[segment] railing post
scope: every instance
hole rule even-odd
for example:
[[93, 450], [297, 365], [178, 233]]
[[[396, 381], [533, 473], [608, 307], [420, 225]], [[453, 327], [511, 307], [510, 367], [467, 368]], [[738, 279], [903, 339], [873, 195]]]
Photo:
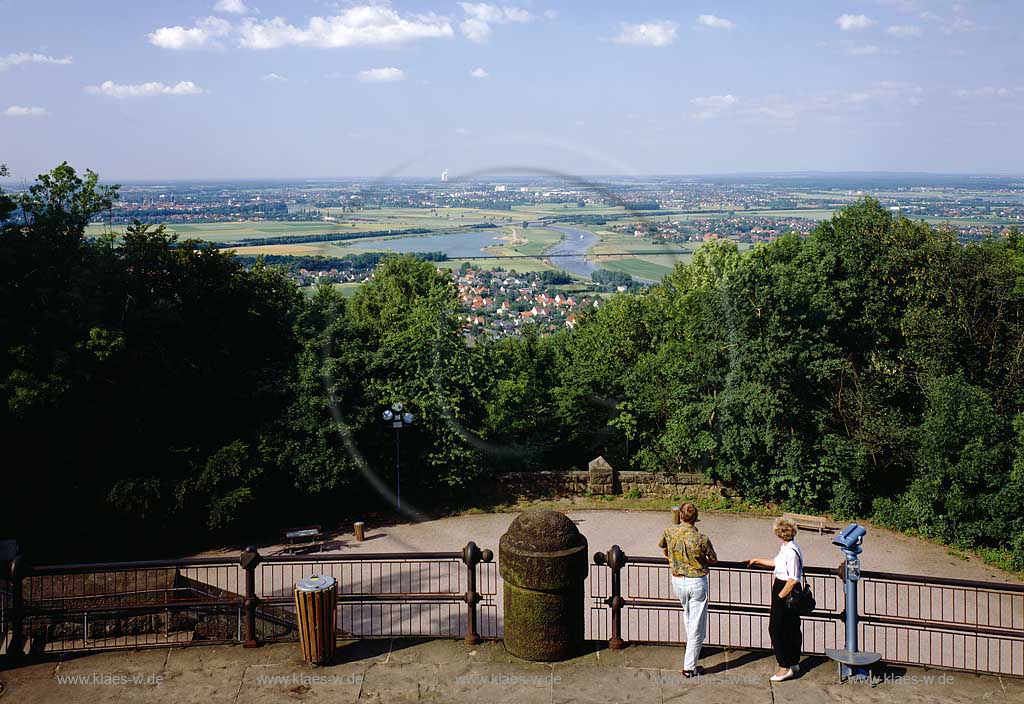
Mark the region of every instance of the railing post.
[[245, 597], [243, 603], [246, 624], [245, 629], [245, 634], [244, 648], [254, 648], [260, 645], [257, 636], [256, 613], [259, 602], [255, 587], [255, 572], [257, 565], [261, 562], [261, 557], [255, 546], [249, 546], [241, 553], [240, 563], [245, 575]]
[[604, 601], [611, 609], [611, 632], [609, 640], [609, 648], [615, 650], [623, 649], [626, 643], [621, 636], [621, 616], [624, 600], [621, 595], [621, 571], [627, 561], [627, 557], [618, 545], [614, 545], [605, 553], [596, 553], [594, 557], [595, 564], [606, 564], [611, 570], [611, 595]]
[[464, 548], [462, 558], [467, 568], [467, 590], [464, 598], [467, 605], [467, 626], [465, 641], [468, 645], [475, 645], [481, 643], [481, 638], [478, 632], [477, 605], [482, 598], [477, 589], [476, 566], [482, 562], [489, 563], [493, 558], [493, 552], [489, 550], [480, 550], [474, 542], [470, 541]]
[[24, 658], [24, 648], [25, 642], [23, 625], [25, 613], [23, 593], [23, 581], [26, 564], [22, 557], [17, 555], [10, 561], [10, 573], [12, 602], [11, 609], [11, 627], [12, 635], [8, 647], [7, 655], [11, 662], [18, 662]]

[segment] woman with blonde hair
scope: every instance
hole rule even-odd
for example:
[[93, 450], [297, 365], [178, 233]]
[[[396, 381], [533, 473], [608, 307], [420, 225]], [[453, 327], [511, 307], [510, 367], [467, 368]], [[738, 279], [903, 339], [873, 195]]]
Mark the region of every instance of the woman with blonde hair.
[[770, 677], [771, 682], [779, 682], [790, 679], [798, 672], [802, 638], [799, 611], [787, 605], [787, 599], [793, 590], [799, 588], [803, 580], [803, 557], [799, 545], [794, 541], [798, 528], [792, 520], [784, 518], [774, 520], [773, 531], [781, 543], [779, 553], [771, 559], [757, 558], [748, 560], [747, 565], [751, 567], [757, 565], [774, 569], [774, 577], [770, 611], [769, 630], [772, 646], [779, 668], [775, 675]]

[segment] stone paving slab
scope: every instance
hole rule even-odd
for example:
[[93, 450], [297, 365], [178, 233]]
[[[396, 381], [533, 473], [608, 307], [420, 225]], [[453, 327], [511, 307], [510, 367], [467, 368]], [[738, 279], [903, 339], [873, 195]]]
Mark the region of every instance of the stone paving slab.
[[317, 669], [305, 666], [296, 643], [273, 644], [250, 650], [237, 646], [206, 646], [104, 653], [58, 659], [0, 671], [0, 681], [5, 685], [0, 704], [119, 704], [167, 702], [174, 704], [264, 704], [274, 702], [327, 702], [340, 704], [425, 702], [503, 704], [598, 704], [635, 703], [810, 704], [820, 702], [843, 704], [924, 704], [932, 702], [983, 702], [1024, 704], [1024, 680], [915, 668], [890, 667], [884, 673], [886, 680], [875, 686], [839, 684], [835, 664], [822, 658], [805, 658], [799, 678], [774, 685], [767, 680], [776, 667], [770, 653], [706, 648], [700, 659], [708, 674], [692, 680], [680, 677], [683, 648], [635, 645], [616, 652], [594, 643], [577, 657], [562, 663], [529, 663], [510, 656], [499, 641], [472, 646], [453, 640], [365, 640], [341, 643], [334, 663]]

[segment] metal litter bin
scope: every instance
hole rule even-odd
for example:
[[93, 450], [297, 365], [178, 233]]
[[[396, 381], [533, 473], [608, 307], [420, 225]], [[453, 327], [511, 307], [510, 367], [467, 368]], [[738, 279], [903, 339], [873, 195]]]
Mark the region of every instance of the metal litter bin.
[[294, 592], [296, 617], [304, 660], [307, 664], [316, 665], [328, 662], [334, 657], [336, 643], [337, 583], [332, 576], [315, 574], [296, 581]]

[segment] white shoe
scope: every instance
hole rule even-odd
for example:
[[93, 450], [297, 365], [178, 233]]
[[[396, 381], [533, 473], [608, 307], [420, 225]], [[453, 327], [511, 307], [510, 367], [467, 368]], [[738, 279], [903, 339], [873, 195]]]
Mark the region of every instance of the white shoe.
[[793, 678], [794, 674], [793, 668], [785, 670], [787, 671], [781, 675], [773, 675], [769, 678], [771, 682], [781, 682]]

